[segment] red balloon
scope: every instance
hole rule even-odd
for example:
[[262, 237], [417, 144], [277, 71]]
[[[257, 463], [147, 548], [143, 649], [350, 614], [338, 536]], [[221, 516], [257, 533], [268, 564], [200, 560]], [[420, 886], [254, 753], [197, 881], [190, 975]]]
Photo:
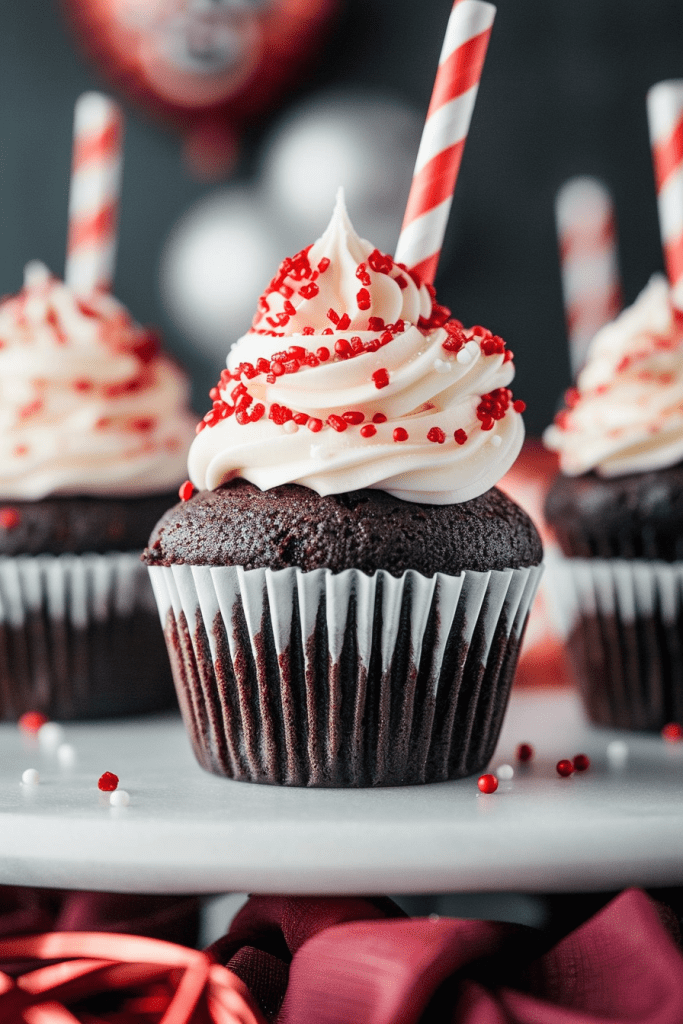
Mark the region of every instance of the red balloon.
[[336, 0], [213, 0], [62, 0], [66, 15], [82, 45], [114, 88], [128, 99], [185, 132], [185, 155], [195, 173], [205, 179], [219, 177], [229, 169], [235, 159], [238, 134], [246, 122], [270, 107], [300, 75], [320, 43], [338, 5]]

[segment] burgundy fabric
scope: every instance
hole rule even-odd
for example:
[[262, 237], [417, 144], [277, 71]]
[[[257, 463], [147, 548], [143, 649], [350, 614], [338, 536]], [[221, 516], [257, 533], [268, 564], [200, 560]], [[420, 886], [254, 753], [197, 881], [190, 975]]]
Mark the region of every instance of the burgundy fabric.
[[549, 950], [539, 955], [539, 936], [531, 930], [498, 923], [447, 919], [406, 919], [390, 901], [254, 897], [239, 914], [227, 936], [208, 951], [249, 983], [267, 1018], [281, 1024], [588, 1024], [683, 1024], [683, 954], [662, 921], [656, 905], [642, 890], [627, 890]]
[[200, 902], [196, 896], [165, 896], [52, 890], [23, 887], [0, 886], [0, 936], [55, 931], [75, 931], [125, 933], [160, 939], [192, 947], [196, 946], [199, 928]]

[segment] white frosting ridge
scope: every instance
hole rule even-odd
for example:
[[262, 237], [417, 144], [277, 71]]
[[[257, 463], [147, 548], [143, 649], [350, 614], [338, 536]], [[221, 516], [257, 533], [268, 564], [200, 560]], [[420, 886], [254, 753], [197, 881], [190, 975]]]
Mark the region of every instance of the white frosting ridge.
[[183, 478], [185, 458], [193, 430], [187, 377], [171, 359], [160, 353], [154, 336], [134, 322], [121, 304], [109, 294], [97, 293], [82, 301], [40, 264], [32, 263], [27, 266], [24, 290], [0, 303], [0, 495], [3, 499], [36, 500], [51, 494], [111, 495], [122, 496], [163, 492], [174, 488]]
[[[300, 483], [323, 495], [372, 486], [413, 502], [447, 504], [472, 499], [496, 484], [514, 462], [523, 441], [523, 423], [507, 389], [515, 370], [502, 341], [481, 328], [466, 330], [456, 321], [448, 321], [449, 312], [432, 302], [433, 292], [355, 233], [340, 196], [327, 232], [312, 247], [285, 263], [260, 300], [252, 330], [233, 346], [219, 387], [212, 392], [214, 410], [206, 415], [189, 453], [189, 477], [198, 489], [213, 489], [239, 475], [265, 490], [286, 483]], [[477, 413], [483, 398], [493, 391], [496, 417]], [[296, 354], [279, 359], [287, 372], [272, 373], [273, 357], [292, 347]], [[249, 394], [249, 404], [238, 419], [241, 388]], [[323, 348], [330, 356], [315, 356]]]
[[672, 466], [683, 459], [683, 319], [672, 306], [668, 282], [661, 274], [653, 276], [634, 304], [596, 334], [589, 349], [586, 364], [578, 378], [576, 387], [568, 392], [568, 406], [544, 433], [544, 444], [559, 453], [561, 472], [572, 476], [595, 470], [599, 475], [610, 477]]

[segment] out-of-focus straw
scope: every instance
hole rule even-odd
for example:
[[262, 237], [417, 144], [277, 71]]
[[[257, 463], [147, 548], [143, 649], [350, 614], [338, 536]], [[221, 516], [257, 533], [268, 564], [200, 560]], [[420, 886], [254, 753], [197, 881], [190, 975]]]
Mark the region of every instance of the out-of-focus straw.
[[65, 274], [65, 281], [77, 293], [86, 294], [96, 289], [110, 290], [113, 281], [116, 253], [118, 209], [122, 164], [123, 115], [120, 107], [108, 97], [95, 91], [81, 94], [75, 105], [72, 165], [68, 218], [69, 222]]
[[418, 153], [406, 210], [397, 247], [395, 259], [415, 271], [426, 282], [433, 282], [440, 254], [456, 181], [473, 110], [496, 9], [493, 5], [482, 0], [456, 0], [451, 11], [431, 99]]
[[570, 360], [573, 376], [577, 375], [584, 363], [588, 346], [597, 331], [616, 316], [622, 307], [622, 297], [617, 252], [616, 226], [612, 196], [604, 184], [595, 178], [586, 176], [569, 179], [558, 192], [556, 200], [556, 219], [565, 313], [569, 342]]
[[658, 83], [649, 90], [647, 97], [647, 108], [657, 194], [660, 228], [665, 264], [671, 288], [672, 300], [678, 309], [683, 309], [683, 80], [671, 80]]

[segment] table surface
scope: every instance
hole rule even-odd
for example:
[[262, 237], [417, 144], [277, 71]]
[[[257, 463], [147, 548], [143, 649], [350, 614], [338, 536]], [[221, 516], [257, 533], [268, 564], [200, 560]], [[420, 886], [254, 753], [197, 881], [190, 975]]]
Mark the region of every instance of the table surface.
[[[66, 739], [77, 751], [75, 765], [62, 768], [56, 756], [12, 725], [0, 725], [0, 883], [146, 893], [277, 892], [323, 894], [331, 893], [513, 891], [539, 892], [605, 890], [632, 884], [651, 885], [683, 884], [683, 744], [668, 744], [658, 737], [598, 730], [586, 725], [574, 693], [550, 690], [514, 693], [492, 767], [512, 761], [517, 743], [532, 742], [537, 755], [530, 767], [515, 766], [515, 777], [489, 796], [479, 793], [475, 778], [426, 786], [372, 790], [302, 790], [235, 783], [206, 774], [195, 763], [180, 720], [172, 716], [65, 727]], [[129, 807], [112, 808], [97, 788], [97, 778], [106, 770], [115, 772], [131, 798]], [[582, 752], [593, 761], [588, 771], [563, 780], [554, 770], [557, 760]], [[625, 738], [630, 754], [621, 767], [607, 757], [608, 742]], [[24, 769], [37, 768], [41, 783], [30, 787], [20, 782]]]

